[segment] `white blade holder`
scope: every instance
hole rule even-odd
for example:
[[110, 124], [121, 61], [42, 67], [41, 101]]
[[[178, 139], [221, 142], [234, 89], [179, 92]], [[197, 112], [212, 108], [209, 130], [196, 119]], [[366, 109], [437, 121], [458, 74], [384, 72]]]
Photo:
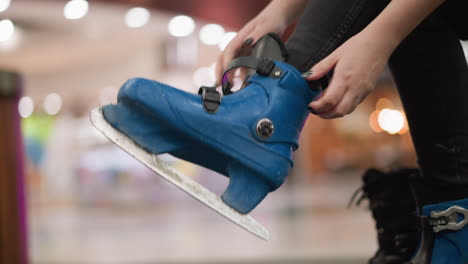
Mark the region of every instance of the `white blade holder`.
[[91, 122], [95, 128], [107, 137], [111, 141], [133, 157], [164, 178], [184, 191], [198, 200], [202, 203], [220, 214], [234, 223], [240, 226], [249, 232], [264, 240], [269, 240], [269, 231], [256, 221], [250, 216], [241, 214], [227, 205], [216, 195], [194, 180], [171, 167], [155, 155], [148, 152], [137, 145], [128, 137], [111, 126], [105, 119], [100, 108], [92, 110], [90, 116]]

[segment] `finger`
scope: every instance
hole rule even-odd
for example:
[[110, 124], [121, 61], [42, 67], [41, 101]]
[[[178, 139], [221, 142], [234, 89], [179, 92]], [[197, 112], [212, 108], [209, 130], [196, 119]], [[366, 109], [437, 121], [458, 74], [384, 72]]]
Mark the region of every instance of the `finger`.
[[343, 97], [347, 89], [347, 85], [345, 81], [341, 80], [338, 76], [334, 76], [328, 88], [326, 89], [321, 98], [309, 104], [310, 107], [317, 113], [324, 113], [336, 107]]
[[242, 67], [243, 68], [239, 68], [239, 71], [237, 76], [236, 77], [242, 80], [245, 80], [248, 74], [249, 69]]
[[248, 51], [246, 50], [250, 50], [251, 42], [252, 44], [253, 40], [254, 39], [248, 38], [239, 44], [238, 45], [238, 41], [241, 39], [236, 39], [234, 43], [228, 45], [223, 53], [221, 57], [220, 66], [220, 68], [218, 68], [217, 73], [218, 78], [217, 79], [221, 80], [223, 72], [227, 68], [229, 64], [234, 58], [239, 56], [246, 52]]
[[245, 56], [250, 55], [253, 47], [253, 38], [250, 37], [246, 39], [238, 51], [236, 55], [236, 57]]
[[222, 56], [219, 56], [217, 59], [215, 67], [216, 86], [221, 85], [222, 83], [223, 72], [224, 70], [222, 66], [222, 60], [223, 60]]
[[236, 36], [228, 45], [223, 55], [223, 67], [227, 67], [227, 66], [235, 57], [249, 54], [252, 48], [256, 43], [260, 39], [265, 35], [265, 32], [256, 28], [255, 24], [247, 24]]
[[331, 54], [325, 58], [323, 59], [318, 63], [313, 66], [310, 70], [313, 73], [307, 77], [306, 78], [306, 79], [311, 80], [317, 80], [321, 78], [333, 69], [338, 61], [339, 55], [338, 56], [338, 51], [336, 51]]
[[247, 46], [253, 47], [262, 37], [266, 35], [264, 31], [262, 30], [255, 30], [255, 27], [251, 32], [251, 33], [247, 35], [245, 39], [247, 40], [251, 39], [252, 41], [249, 43], [245, 43], [249, 45]]
[[236, 46], [238, 45], [234, 43], [230, 48], [228, 45], [224, 51], [218, 58], [216, 65], [216, 71], [215, 69], [216, 75], [216, 79], [218, 84], [221, 84], [223, 76], [224, 71], [228, 65], [230, 61], [232, 61], [238, 52], [238, 50], [242, 48]]
[[217, 84], [221, 83], [222, 75], [224, 70], [233, 59], [237, 55], [244, 45], [249, 44], [246, 37], [251, 31], [253, 27], [248, 24], [229, 42], [224, 51], [219, 55], [216, 66], [216, 71], [215, 69]]
[[366, 97], [367, 93], [366, 95], [356, 94], [350, 90], [348, 90], [348, 92], [344, 95], [342, 99], [336, 107], [329, 111], [328, 112], [319, 114], [320, 117], [324, 119], [330, 119], [343, 117], [347, 115], [352, 113], [363, 100]]

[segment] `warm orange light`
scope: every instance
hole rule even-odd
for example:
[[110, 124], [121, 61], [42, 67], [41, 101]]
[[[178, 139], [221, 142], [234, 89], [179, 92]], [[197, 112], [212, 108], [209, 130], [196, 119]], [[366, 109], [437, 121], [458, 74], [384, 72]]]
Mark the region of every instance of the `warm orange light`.
[[409, 127], [406, 117], [406, 115], [404, 115], [404, 120], [405, 120], [403, 128], [398, 132], [398, 134], [403, 135], [407, 133], [408, 131], [409, 133]]
[[388, 99], [384, 97], [379, 99], [376, 104], [376, 110], [382, 110], [386, 108], [388, 108], [390, 109], [394, 107], [394, 104]]
[[404, 114], [400, 111], [386, 108], [381, 110], [378, 116], [378, 123], [381, 128], [390, 134], [395, 134], [399, 132], [403, 129], [405, 121]]
[[370, 126], [373, 131], [378, 133], [383, 131], [379, 125], [378, 122], [378, 115], [380, 111], [375, 110], [375, 111], [372, 112], [369, 119], [369, 124]]

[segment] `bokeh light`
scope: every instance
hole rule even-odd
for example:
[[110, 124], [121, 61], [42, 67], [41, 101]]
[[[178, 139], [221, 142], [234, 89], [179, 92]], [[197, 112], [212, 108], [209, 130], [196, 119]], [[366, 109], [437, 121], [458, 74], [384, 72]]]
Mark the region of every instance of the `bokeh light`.
[[379, 125], [378, 120], [379, 112], [380, 111], [376, 110], [372, 112], [369, 118], [369, 124], [371, 128], [374, 132], [379, 133], [383, 131], [381, 127]]
[[5, 19], [7, 20], [1, 20], [0, 23], [0, 42], [6, 42], [9, 40], [10, 40], [14, 33], [15, 29], [13, 22], [11, 20]]
[[88, 12], [89, 6], [88, 2], [84, 0], [72, 0], [68, 2], [67, 2], [63, 10], [65, 19], [74, 20], [83, 18]]
[[172, 36], [177, 37], [183, 37], [188, 36], [193, 33], [193, 32], [195, 28], [195, 24], [194, 20], [190, 17], [188, 16], [180, 15], [174, 17], [169, 21], [168, 26], [168, 31]]
[[6, 11], [9, 7], [11, 2], [10, 0], [0, 0], [0, 12]]
[[201, 42], [207, 45], [215, 45], [219, 43], [223, 37], [225, 32], [223, 27], [217, 24], [208, 24], [204, 26], [200, 29], [199, 36]]
[[196, 87], [207, 86], [214, 85], [215, 81], [213, 68], [211, 67], [202, 67], [194, 71], [192, 79], [195, 86]]
[[221, 39], [218, 44], [219, 49], [222, 51], [224, 51], [224, 50], [230, 42], [237, 34], [236, 32], [226, 32]]
[[397, 110], [395, 110], [386, 108], [381, 110], [378, 116], [378, 122], [380, 127], [384, 130], [390, 134], [395, 134], [399, 132], [399, 131], [403, 129], [405, 121], [403, 113]]
[[394, 107], [394, 106], [393, 102], [388, 99], [384, 97], [378, 100], [376, 104], [376, 110], [380, 110], [379, 111], [383, 109], [388, 108], [390, 109]]
[[141, 7], [135, 7], [128, 10], [125, 16], [125, 22], [128, 27], [133, 28], [137, 28], [142, 27], [148, 23], [150, 18], [150, 13], [148, 9]]
[[18, 108], [19, 113], [21, 117], [26, 118], [30, 116], [34, 111], [34, 103], [31, 97], [27, 96], [23, 96], [19, 101]]
[[62, 107], [62, 100], [60, 96], [56, 93], [52, 93], [48, 95], [47, 95], [44, 101], [43, 106], [46, 113], [50, 115], [55, 115], [60, 112], [60, 111]]

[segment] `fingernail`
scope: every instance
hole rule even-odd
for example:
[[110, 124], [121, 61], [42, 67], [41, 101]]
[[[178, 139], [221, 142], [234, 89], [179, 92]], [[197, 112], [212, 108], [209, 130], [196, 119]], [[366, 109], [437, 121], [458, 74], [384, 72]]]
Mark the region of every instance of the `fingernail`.
[[253, 41], [253, 38], [249, 38], [247, 39], [243, 42], [247, 45], [251, 45]]
[[315, 115], [317, 115], [317, 114], [314, 110], [314, 109], [309, 106], [307, 107], [309, 111], [309, 112]]
[[310, 77], [311, 76], [313, 72], [311, 71], [307, 71], [303, 73], [302, 72], [301, 77], [306, 78]]

